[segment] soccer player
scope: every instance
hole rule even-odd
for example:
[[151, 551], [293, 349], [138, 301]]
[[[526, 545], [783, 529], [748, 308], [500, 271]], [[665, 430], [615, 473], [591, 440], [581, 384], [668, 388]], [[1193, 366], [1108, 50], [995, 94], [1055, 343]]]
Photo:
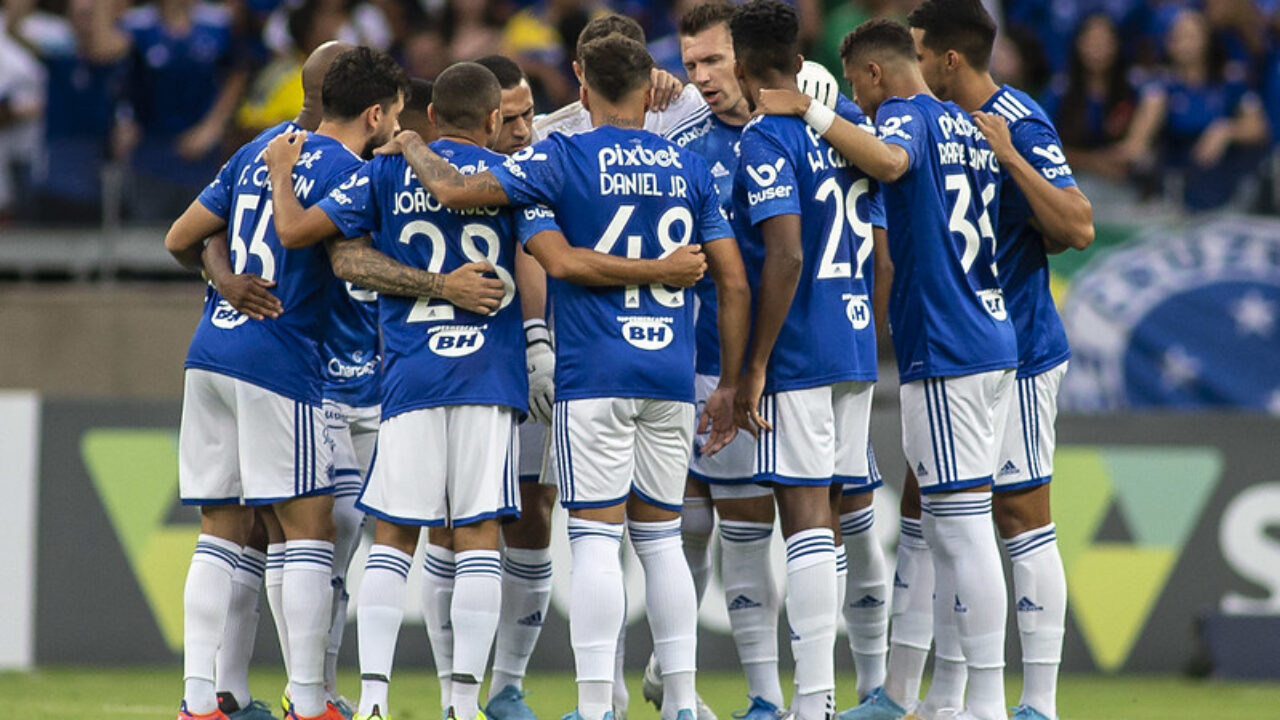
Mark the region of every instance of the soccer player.
[[[908, 17], [924, 79], [934, 94], [969, 111], [1001, 164], [1001, 182], [996, 263], [1018, 342], [1017, 396], [1000, 442], [994, 482], [994, 519], [1012, 563], [1015, 609], [1022, 647], [1023, 689], [1014, 720], [1049, 720], [1056, 717], [1056, 682], [1062, 651], [1067, 597], [1065, 577], [1050, 511], [1049, 491], [1055, 442], [1056, 396], [1070, 354], [1066, 335], [1050, 294], [1047, 254], [1089, 247], [1094, 236], [1090, 202], [1077, 187], [1052, 121], [1031, 97], [1014, 87], [996, 85], [988, 69], [997, 26], [979, 0], [927, 0]], [[929, 693], [917, 714], [926, 720], [933, 720], [942, 708], [959, 707], [965, 665], [938, 656]], [[934, 687], [953, 693], [935, 696]]]
[[[876, 373], [875, 330], [866, 275], [873, 249], [872, 224], [883, 223], [872, 196], [875, 189], [866, 176], [849, 165], [798, 118], [765, 116], [748, 124], [740, 137], [740, 160], [734, 185], [734, 219], [757, 299], [752, 340], [737, 401], [739, 412], [749, 417], [757, 439], [753, 478], [773, 484], [787, 546], [787, 607], [795, 662], [796, 694], [790, 709], [804, 720], [821, 720], [829, 715], [834, 691], [834, 645], [838, 612], [837, 563], [831, 514], [832, 483], [868, 484], [868, 435], [872, 394]], [[776, 0], [754, 0], [736, 11], [730, 22], [738, 80], [751, 103], [765, 87], [798, 90], [795, 75], [801, 62], [797, 42], [799, 23], [793, 8]], [[850, 118], [861, 121], [855, 109]]]
[[[894, 21], [875, 20], [862, 24], [842, 42], [841, 55], [858, 104], [877, 119], [879, 140], [795, 93], [777, 97], [776, 109], [806, 113], [806, 120], [849, 160], [883, 183], [894, 277], [889, 309], [900, 376], [904, 452], [924, 495], [922, 531], [930, 550], [937, 582], [934, 598], [934, 617], [953, 614], [968, 675], [966, 710], [979, 720], [1003, 719], [1003, 646], [1006, 608], [1003, 572], [991, 527], [991, 488], [1000, 443], [1012, 396], [1018, 349], [994, 263], [995, 226], [998, 221], [999, 165], [982, 134], [960, 107], [934, 98], [922, 76], [911, 33]], [[844, 716], [857, 719], [901, 717], [916, 698], [904, 695], [902, 684], [890, 682]]]
[[[647, 604], [656, 652], [664, 671], [664, 718], [693, 717], [695, 703], [696, 601], [691, 575], [680, 548], [678, 514], [694, 427], [691, 294], [656, 284], [596, 292], [558, 278], [565, 250], [592, 248], [598, 252], [644, 258], [682, 252], [689, 243], [700, 242], [719, 293], [724, 377], [736, 378], [745, 346], [748, 293], [737, 248], [720, 211], [713, 181], [702, 160], [641, 129], [649, 100], [652, 59], [638, 42], [616, 34], [587, 43], [580, 53], [585, 83], [580, 93], [597, 129], [570, 138], [557, 133], [525, 150], [491, 172], [463, 177], [411, 137], [398, 136], [414, 170], [446, 206], [458, 208], [509, 202], [549, 204], [564, 227], [567, 245], [558, 242], [555, 233], [539, 233], [525, 245], [548, 271], [557, 324], [556, 468], [563, 503], [570, 511], [570, 537], [574, 567], [570, 623], [580, 691], [576, 717], [597, 720], [611, 714], [614, 652], [624, 612], [619, 551], [624, 519], [629, 518], [633, 544], [645, 569]], [[726, 445], [737, 432], [728, 419], [733, 388], [723, 379], [709, 400], [702, 422], [713, 421], [708, 453]]]
[[[338, 717], [336, 708], [324, 701], [323, 666], [331, 610], [333, 445], [326, 432], [321, 399], [321, 363], [317, 343], [325, 307], [326, 259], [315, 250], [290, 251], [275, 233], [271, 217], [271, 192], [262, 158], [265, 136], [240, 149], [166, 235], [166, 247], [188, 265], [196, 264], [202, 240], [228, 228], [235, 267], [255, 271], [266, 282], [275, 281], [283, 310], [278, 319], [251, 322], [212, 292], [188, 354], [180, 444], [180, 483], [183, 502], [201, 506], [202, 529], [184, 591], [185, 690], [179, 717], [224, 717], [214, 694], [214, 664], [230, 605], [231, 575], [249, 532], [252, 505], [272, 505], [286, 539], [282, 600], [288, 635], [290, 688], [294, 717]], [[324, 121], [340, 139], [321, 135], [288, 187], [311, 203], [361, 163], [355, 151], [384, 138], [393, 129], [401, 101], [395, 66], [371, 61], [366, 50], [343, 53], [324, 76]]]

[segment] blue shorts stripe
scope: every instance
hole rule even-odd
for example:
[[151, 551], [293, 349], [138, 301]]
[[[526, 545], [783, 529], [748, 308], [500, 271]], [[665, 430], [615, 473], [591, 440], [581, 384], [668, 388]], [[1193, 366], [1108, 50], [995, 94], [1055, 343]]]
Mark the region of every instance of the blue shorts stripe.
[[929, 426], [930, 437], [935, 466], [935, 470], [938, 474], [939, 483], [945, 483], [946, 480], [942, 461], [943, 455], [940, 445], [940, 424], [934, 400], [933, 379], [927, 378], [922, 381], [926, 406], [926, 414]]
[[955, 438], [945, 378], [940, 378], [938, 384], [945, 420], [948, 467], [948, 476], [951, 481], [958, 479], [958, 465], [956, 457]]

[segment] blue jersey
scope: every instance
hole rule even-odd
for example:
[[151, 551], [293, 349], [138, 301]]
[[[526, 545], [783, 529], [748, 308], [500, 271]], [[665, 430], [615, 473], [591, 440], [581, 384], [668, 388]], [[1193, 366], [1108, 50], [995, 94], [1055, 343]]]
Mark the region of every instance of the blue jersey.
[[[438, 273], [448, 273], [469, 262], [490, 262], [507, 289], [499, 310], [491, 316], [479, 315], [459, 308], [444, 300], [378, 295], [378, 312], [383, 341], [382, 414], [384, 419], [418, 409], [465, 404], [502, 405], [526, 412], [528, 392], [521, 313], [514, 282], [514, 258], [517, 247], [515, 212], [502, 208], [481, 208], [464, 211], [449, 211], [425, 190], [403, 156], [379, 156], [320, 202], [320, 206], [347, 238], [371, 234], [374, 248], [405, 265]], [[503, 157], [486, 149], [449, 140], [437, 140], [430, 147], [465, 174], [479, 173], [503, 161]]]
[[[493, 171], [514, 205], [545, 204], [553, 210], [570, 245], [631, 258], [658, 258], [684, 245], [733, 237], [720, 208], [716, 187], [703, 159], [647, 131], [604, 126], [570, 138], [558, 133], [514, 155]], [[586, 287], [548, 278], [548, 290], [553, 309], [557, 341], [556, 387], [558, 400], [606, 397], [635, 397], [694, 402], [694, 360], [692, 291], [655, 284], [645, 287]]]
[[364, 289], [335, 277], [330, 283], [328, 290], [330, 310], [322, 343], [322, 353], [324, 364], [324, 398], [355, 407], [366, 407], [380, 404], [379, 376], [380, 372], [380, 357], [378, 323], [378, 293]]
[[[1024, 193], [1002, 169], [998, 219], [996, 263], [1007, 306], [1017, 335], [1018, 351], [1018, 377], [1027, 377], [1041, 373], [1067, 360], [1070, 355], [1067, 337], [1050, 292], [1048, 259], [1044, 249], [1042, 234], [1031, 225], [1032, 211]], [[1042, 108], [1027, 94], [1005, 85], [983, 105], [983, 111], [998, 114], [1007, 119], [1014, 148], [1048, 181], [1060, 188], [1077, 186], [1055, 129]]]
[[998, 216], [999, 167], [985, 139], [960, 107], [923, 94], [907, 98], [890, 98], [879, 107], [876, 120], [882, 141], [902, 147], [909, 156], [909, 168], [897, 181], [883, 186], [890, 254], [895, 268], [889, 314], [901, 383], [924, 378], [958, 376], [1017, 367], [1017, 349], [1013, 327], [1008, 318], [994, 263], [994, 223]]
[[[299, 129], [288, 122], [266, 131], [236, 152], [198, 199], [209, 210], [227, 221], [233, 271], [238, 273], [251, 272], [278, 283], [274, 291], [284, 308], [280, 318], [254, 321], [236, 311], [210, 287], [207, 292], [204, 313], [189, 350], [185, 367], [204, 369], [244, 380], [295, 400], [317, 403], [321, 400], [322, 366], [319, 343], [329, 308], [326, 291], [333, 277], [325, 249], [320, 244], [300, 249], [285, 249], [279, 242], [272, 219], [272, 195], [262, 151], [277, 133]], [[362, 164], [361, 159], [332, 137], [311, 134], [293, 171], [293, 190], [304, 208], [326, 195]]]
[[[850, 164], [798, 117], [761, 116], [747, 125], [740, 142], [741, 160], [734, 186], [734, 221], [754, 296], [757, 301], [765, 252], [761, 223], [771, 218], [789, 214], [800, 216], [803, 269], [788, 314], [772, 350], [766, 375], [766, 392], [797, 390], [851, 380], [874, 381], [877, 376], [876, 345], [869, 278], [873, 251], [872, 225], [885, 223], [874, 198], [875, 186], [867, 176]], [[860, 123], [862, 113], [848, 114], [847, 119]]]
[[[733, 178], [738, 166], [737, 146], [743, 127], [726, 124], [707, 107], [666, 133], [665, 137], [680, 146], [701, 156], [708, 166], [719, 193], [720, 204], [727, 217], [731, 218]], [[720, 375], [720, 350], [717, 307], [714, 281], [708, 275], [695, 285], [694, 292], [699, 302], [695, 327], [696, 373], [714, 376]]]

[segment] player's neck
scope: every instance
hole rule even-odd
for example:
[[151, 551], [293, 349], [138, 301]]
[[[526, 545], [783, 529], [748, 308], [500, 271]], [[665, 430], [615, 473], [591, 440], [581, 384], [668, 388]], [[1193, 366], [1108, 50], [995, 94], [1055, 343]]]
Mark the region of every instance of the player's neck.
[[[886, 89], [890, 97], [899, 97], [908, 98], [918, 95], [934, 96], [916, 67], [912, 67], [892, 78], [889, 85]], [[887, 75], [885, 79], [891, 79]]]
[[319, 135], [324, 135], [338, 141], [354, 154], [360, 155], [365, 147], [366, 139], [362, 124], [337, 122], [325, 119], [321, 121], [315, 132]]
[[642, 129], [644, 125], [644, 111], [642, 105], [614, 105], [610, 103], [602, 103], [598, 101], [592, 104], [590, 115], [593, 127], [610, 126], [631, 129]]
[[729, 109], [715, 114], [719, 120], [727, 125], [738, 127], [745, 125], [751, 119], [752, 115], [747, 100], [743, 96], [736, 105]]
[[970, 113], [980, 110], [1000, 89], [988, 72], [968, 71], [962, 71], [955, 77], [955, 91], [952, 99], [965, 111]]
[[321, 123], [321, 114], [308, 107], [304, 100], [304, 104], [292, 123], [308, 131], [315, 131]]
[[483, 133], [470, 133], [464, 129], [440, 127], [439, 132], [439, 139], [445, 140], [482, 147], [486, 146], [487, 143]]

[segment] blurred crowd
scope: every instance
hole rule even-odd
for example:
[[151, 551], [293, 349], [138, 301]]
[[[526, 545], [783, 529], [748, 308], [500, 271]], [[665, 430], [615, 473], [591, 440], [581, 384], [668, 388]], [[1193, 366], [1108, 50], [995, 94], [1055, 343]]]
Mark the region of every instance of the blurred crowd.
[[[4, 0], [0, 17], [0, 221], [42, 224], [165, 223], [181, 212], [231, 151], [263, 129], [294, 116], [301, 104], [300, 63], [320, 43], [335, 38], [388, 50], [416, 77], [433, 77], [452, 62], [500, 52], [516, 59], [530, 76], [539, 113], [577, 98], [569, 63], [577, 34], [594, 13], [621, 11], [643, 23], [657, 64], [683, 78], [675, 21], [695, 0], [182, 0]], [[1068, 156], [1090, 194], [1121, 208], [1159, 207], [1186, 214], [1218, 209], [1275, 212], [1280, 112], [1280, 0], [1004, 0], [990, 2], [1003, 24], [992, 73], [1038, 96], [1059, 127]], [[906, 17], [913, 0], [797, 0], [806, 52], [839, 75], [838, 41], [862, 20], [877, 16]]]

